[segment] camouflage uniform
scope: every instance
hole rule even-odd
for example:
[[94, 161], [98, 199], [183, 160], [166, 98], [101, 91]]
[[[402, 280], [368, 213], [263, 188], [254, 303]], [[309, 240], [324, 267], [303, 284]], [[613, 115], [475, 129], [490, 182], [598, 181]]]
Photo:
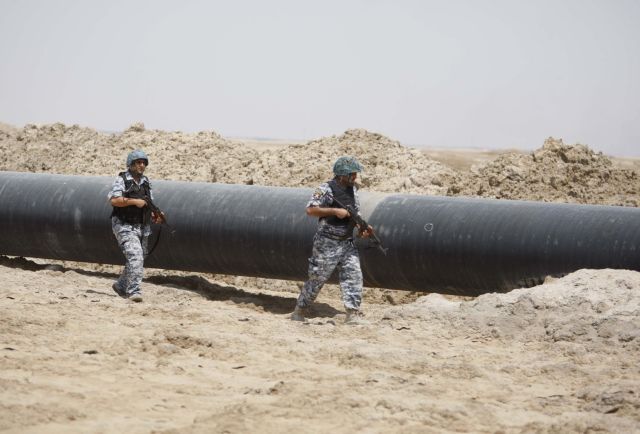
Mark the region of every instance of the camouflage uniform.
[[[304, 308], [316, 299], [321, 289], [333, 272], [337, 268], [344, 306], [349, 310], [359, 310], [361, 304], [363, 280], [358, 251], [354, 245], [352, 236], [353, 226], [335, 226], [327, 223], [327, 219], [319, 219], [318, 226], [314, 239], [312, 255], [309, 259], [309, 266], [308, 270], [309, 278], [305, 283], [297, 300], [297, 306]], [[329, 207], [332, 203], [331, 189], [328, 183], [323, 183], [314, 192], [312, 197], [307, 206]], [[355, 186], [354, 189], [356, 208], [359, 211], [359, 202]]]
[[[143, 268], [144, 260], [148, 253], [148, 239], [151, 233], [151, 228], [149, 224], [131, 224], [123, 222], [117, 217], [113, 215], [112, 220], [112, 229], [118, 243], [126, 259], [125, 266], [115, 285], [128, 297], [141, 294], [141, 290], [140, 286], [143, 278]], [[121, 176], [118, 176], [113, 183], [111, 191], [108, 194], [108, 199], [116, 197], [122, 197], [125, 190], [125, 183]], [[142, 176], [139, 186], [149, 181], [146, 176]], [[134, 180], [128, 170], [125, 175], [128, 180]], [[150, 191], [152, 201], [153, 199], [152, 192]]]

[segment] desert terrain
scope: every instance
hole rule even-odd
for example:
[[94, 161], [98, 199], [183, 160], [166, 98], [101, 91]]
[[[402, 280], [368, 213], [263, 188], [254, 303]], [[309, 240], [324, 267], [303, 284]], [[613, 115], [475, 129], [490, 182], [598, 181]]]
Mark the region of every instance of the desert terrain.
[[[579, 270], [560, 278], [548, 278], [542, 285], [472, 298], [377, 288], [365, 288], [363, 307], [369, 324], [346, 325], [337, 285], [325, 286], [306, 324], [289, 320], [301, 282], [151, 269], [145, 269], [143, 304], [120, 299], [110, 288], [121, 268], [109, 265], [0, 256], [0, 431], [12, 433], [152, 433], [336, 432], [621, 433], [640, 432], [640, 273], [628, 270]], [[340, 155], [356, 155], [365, 166], [360, 188], [369, 191], [511, 199], [638, 207], [640, 203], [640, 165], [636, 159], [616, 159], [582, 144], [566, 144], [558, 138], [544, 138], [529, 151], [457, 150], [411, 148], [381, 134], [357, 129], [308, 141], [269, 141], [226, 138], [211, 130], [192, 134], [152, 130], [137, 122], [122, 132], [106, 134], [87, 127], [60, 124], [15, 126], [0, 124], [0, 170], [114, 176], [123, 169], [127, 152], [140, 147], [150, 155], [149, 178], [257, 185], [313, 187], [330, 178], [332, 162]]]

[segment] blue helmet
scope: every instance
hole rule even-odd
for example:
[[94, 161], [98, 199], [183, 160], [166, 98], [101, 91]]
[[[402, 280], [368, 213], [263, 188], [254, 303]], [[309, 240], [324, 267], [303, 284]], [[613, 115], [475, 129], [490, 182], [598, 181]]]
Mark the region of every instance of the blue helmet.
[[140, 150], [134, 150], [128, 154], [126, 163], [128, 168], [129, 167], [130, 167], [134, 161], [141, 159], [146, 160], [146, 164], [148, 167], [149, 161], [148, 157], [144, 151]]
[[334, 164], [333, 169], [333, 173], [338, 176], [347, 176], [352, 173], [361, 172], [362, 170], [362, 166], [355, 157], [347, 156], [343, 156], [338, 158]]

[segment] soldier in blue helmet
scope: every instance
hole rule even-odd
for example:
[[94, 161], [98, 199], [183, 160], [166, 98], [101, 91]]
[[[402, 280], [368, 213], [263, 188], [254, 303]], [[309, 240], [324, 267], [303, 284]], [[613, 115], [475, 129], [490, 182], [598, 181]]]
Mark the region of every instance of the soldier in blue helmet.
[[[363, 323], [361, 309], [363, 279], [358, 251], [353, 242], [355, 224], [348, 211], [343, 206], [350, 205], [359, 213], [359, 202], [355, 180], [363, 168], [355, 157], [344, 156], [337, 159], [333, 167], [334, 178], [320, 185], [314, 192], [306, 208], [307, 215], [319, 218], [308, 270], [309, 278], [305, 283], [297, 300], [296, 307], [290, 319], [297, 321], [305, 321], [310, 304], [316, 299], [321, 289], [336, 268], [338, 270], [338, 276], [342, 293], [342, 298], [347, 314], [346, 323]], [[358, 228], [358, 236], [367, 237], [371, 235], [372, 227]]]
[[163, 213], [157, 214], [152, 212], [149, 207], [146, 198], [153, 200], [152, 188], [148, 178], [143, 174], [149, 163], [148, 156], [142, 150], [134, 150], [128, 154], [126, 162], [127, 170], [118, 174], [108, 195], [109, 201], [113, 208], [111, 216], [113, 232], [126, 260], [125, 266], [117, 281], [112, 286], [113, 290], [120, 296], [136, 302], [142, 302], [142, 293], [140, 285], [142, 281], [144, 260], [147, 254], [148, 239], [151, 233], [151, 222], [161, 222], [164, 218]]

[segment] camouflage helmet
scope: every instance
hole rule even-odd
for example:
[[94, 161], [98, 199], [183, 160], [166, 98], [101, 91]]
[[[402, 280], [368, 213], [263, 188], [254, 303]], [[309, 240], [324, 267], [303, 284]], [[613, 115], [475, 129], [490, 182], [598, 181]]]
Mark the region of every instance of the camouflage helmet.
[[352, 173], [361, 172], [362, 170], [362, 166], [355, 157], [347, 156], [343, 156], [338, 158], [334, 164], [333, 169], [333, 173], [338, 176], [347, 176]]
[[148, 167], [149, 161], [148, 157], [144, 151], [140, 150], [134, 150], [128, 154], [126, 162], [128, 168], [129, 167], [133, 164], [133, 162], [137, 160], [142, 159], [146, 161], [146, 164]]

